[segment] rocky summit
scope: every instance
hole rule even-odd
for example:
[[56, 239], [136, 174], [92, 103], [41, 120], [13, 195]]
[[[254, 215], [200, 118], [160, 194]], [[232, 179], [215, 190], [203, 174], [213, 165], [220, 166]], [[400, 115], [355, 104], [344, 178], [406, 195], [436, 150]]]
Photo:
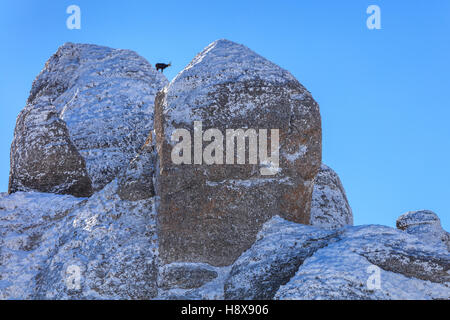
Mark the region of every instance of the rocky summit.
[[[157, 96], [155, 107], [155, 121], [156, 143], [159, 160], [159, 169], [156, 174], [158, 202], [158, 218], [160, 230], [160, 256], [167, 263], [178, 261], [203, 262], [218, 266], [229, 265], [254, 242], [256, 235], [263, 223], [278, 214], [290, 220], [302, 223], [309, 223], [313, 181], [321, 164], [321, 123], [318, 105], [309, 93], [291, 74], [242, 45], [226, 40], [218, 40], [207, 47]], [[206, 164], [199, 159], [192, 164], [175, 165], [171, 157], [175, 143], [171, 136], [176, 129], [190, 130], [192, 136], [211, 128], [224, 132], [228, 129], [255, 129], [255, 139], [262, 139], [259, 129], [279, 129], [279, 164], [272, 175], [264, 175], [261, 170], [267, 163], [251, 163], [247, 160], [229, 165], [221, 154], [217, 160], [221, 165]], [[203, 128], [194, 130], [195, 121], [201, 122]], [[248, 142], [245, 147], [245, 154], [251, 154], [251, 149]], [[227, 159], [233, 151], [233, 147], [226, 150]]]
[[[12, 145], [9, 192], [0, 194], [0, 299], [450, 299], [450, 236], [442, 227], [438, 215], [428, 210], [408, 212], [397, 219], [397, 229], [379, 225], [353, 226], [353, 212], [338, 174], [321, 162], [321, 127], [319, 107], [310, 94], [291, 74], [242, 45], [219, 39], [208, 46], [170, 83], [144, 59], [132, 51], [80, 44], [66, 43], [52, 56], [34, 82], [27, 104], [18, 116]], [[249, 130], [242, 143], [254, 139], [267, 142], [267, 152], [257, 155], [264, 160], [227, 164], [225, 152], [220, 165], [220, 133], [238, 129]], [[191, 149], [173, 152], [178, 142], [172, 134], [179, 129], [197, 145]], [[172, 161], [174, 155], [190, 158], [192, 162], [177, 164]], [[244, 146], [245, 158], [254, 151], [247, 142]], [[273, 157], [272, 142], [279, 141], [278, 154]], [[207, 163], [208, 151], [216, 163]], [[237, 140], [232, 152], [241, 150]]]

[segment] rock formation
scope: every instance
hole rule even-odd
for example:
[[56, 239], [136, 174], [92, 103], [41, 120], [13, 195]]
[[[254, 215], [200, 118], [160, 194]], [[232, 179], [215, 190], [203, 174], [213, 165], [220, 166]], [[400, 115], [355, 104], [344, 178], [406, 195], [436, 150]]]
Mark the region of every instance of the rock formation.
[[311, 211], [310, 225], [328, 229], [334, 229], [349, 225], [353, 225], [353, 215], [352, 210], [348, 202], [344, 188], [338, 175], [330, 168], [323, 163], [314, 181], [314, 188], [312, 196]]
[[[206, 47], [155, 99], [155, 133], [153, 129], [153, 98], [167, 81], [134, 52], [89, 45], [66, 44], [58, 50], [35, 81], [26, 108], [19, 114], [11, 151], [11, 169], [9, 193], [0, 193], [0, 299], [450, 299], [450, 261], [448, 233], [442, 229], [438, 216], [430, 211], [409, 212], [398, 219], [397, 229], [374, 225], [353, 227], [352, 212], [338, 175], [321, 163], [321, 134], [319, 110], [311, 95], [290, 74], [241, 45], [221, 39]], [[272, 161], [230, 165], [185, 164], [176, 166], [171, 162], [172, 134], [175, 128], [187, 129], [192, 134], [193, 121], [202, 121], [203, 129], [279, 129], [280, 153], [279, 167]]]
[[443, 229], [439, 217], [434, 212], [427, 210], [422, 210], [420, 211], [413, 211], [406, 213], [398, 218], [396, 224], [397, 228], [406, 232], [409, 234], [419, 237], [422, 241], [426, 241], [432, 245], [444, 246], [450, 251], [450, 234]]
[[168, 83], [164, 76], [156, 72], [146, 60], [130, 50], [119, 50], [93, 45], [67, 43], [61, 47], [47, 62], [43, 70], [34, 81], [26, 107], [19, 115], [11, 150], [11, 166], [9, 192], [36, 190], [36, 191], [87, 196], [104, 187], [127, 165], [144, 143], [153, 126], [154, 99], [158, 90]]
[[[31, 192], [20, 192], [0, 196], [0, 299], [149, 299], [157, 296], [158, 254], [154, 200], [152, 196], [145, 197], [139, 190], [139, 201], [122, 200], [118, 194], [118, 183], [116, 179], [87, 200], [68, 196]], [[131, 177], [125, 177], [125, 181], [130, 181]], [[144, 190], [152, 186], [146, 184]]]
[[[157, 96], [155, 107], [155, 126], [159, 164], [156, 179], [157, 183], [160, 254], [163, 261], [167, 263], [180, 261], [209, 263], [216, 266], [228, 265], [253, 243], [262, 224], [277, 213], [290, 220], [303, 223], [309, 223], [310, 202], [314, 178], [320, 166], [321, 158], [321, 128], [319, 108], [309, 92], [289, 73], [243, 46], [226, 40], [219, 40], [209, 45]], [[203, 130], [197, 130], [196, 134], [211, 128], [218, 129], [225, 137], [227, 129], [255, 129], [259, 140], [264, 139], [258, 129], [279, 129], [279, 167], [274, 169], [273, 175], [263, 175], [261, 169], [271, 170], [274, 164], [262, 161], [251, 165], [248, 156], [244, 164], [227, 165], [224, 156], [217, 159], [224, 165], [210, 165], [203, 162], [201, 152], [192, 154], [192, 164], [173, 164], [171, 157], [172, 150], [178, 141], [171, 141], [175, 129], [187, 129], [194, 138], [194, 121], [202, 121]], [[215, 137], [224, 150], [226, 143]], [[246, 143], [246, 156], [250, 154], [249, 143]], [[268, 133], [269, 147], [272, 140]]]
[[65, 122], [58, 117], [55, 107], [46, 103], [36, 103], [28, 106], [20, 113], [18, 118], [11, 150], [11, 169], [9, 185], [9, 192], [38, 190], [44, 192], [63, 194], [70, 194], [81, 197], [92, 195], [91, 181], [86, 169], [85, 161], [71, 141]]
[[435, 248], [421, 241], [415, 237], [388, 227], [371, 225], [373, 226], [346, 227], [340, 239], [319, 250], [302, 264], [294, 276], [290, 279], [288, 283], [280, 287], [275, 296], [276, 299], [395, 299], [450, 299], [450, 254], [445, 250]]
[[259, 300], [272, 299], [280, 286], [285, 284], [294, 276], [301, 264], [317, 250], [326, 246], [338, 238], [339, 233], [315, 228], [286, 221], [277, 216], [273, 218], [264, 225], [252, 247], [240, 256], [233, 266], [224, 286], [226, 299], [254, 299]]

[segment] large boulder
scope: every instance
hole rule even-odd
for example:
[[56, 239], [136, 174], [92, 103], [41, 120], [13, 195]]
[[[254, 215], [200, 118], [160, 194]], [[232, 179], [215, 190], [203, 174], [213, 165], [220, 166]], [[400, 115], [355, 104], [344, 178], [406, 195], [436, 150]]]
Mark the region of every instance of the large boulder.
[[276, 299], [420, 299], [450, 299], [450, 256], [446, 249], [435, 247], [421, 241], [416, 237], [389, 227], [373, 225], [356, 227], [346, 227], [340, 235], [340, 239], [317, 251], [301, 265], [296, 273], [287, 284], [280, 287], [275, 296]]
[[46, 103], [35, 101], [34, 105], [29, 105], [22, 111], [18, 117], [11, 149], [11, 165], [9, 185], [9, 192], [38, 190], [42, 192], [65, 194], [69, 194], [80, 197], [92, 195], [91, 181], [86, 169], [85, 161], [71, 141], [67, 127], [64, 121], [60, 119], [54, 106]]
[[421, 210], [419, 211], [412, 211], [404, 214], [398, 218], [396, 224], [397, 228], [406, 232], [409, 234], [419, 237], [421, 240], [437, 246], [444, 246], [450, 251], [450, 234], [443, 229], [439, 217], [433, 212], [429, 210]]
[[34, 82], [24, 111], [19, 115], [11, 150], [11, 166], [9, 192], [37, 190], [35, 191], [71, 194], [78, 196], [89, 195], [105, 186], [127, 165], [144, 143], [146, 138], [153, 127], [153, 107], [156, 94], [167, 82], [166, 78], [155, 70], [146, 60], [130, 50], [119, 50], [93, 45], [67, 43], [61, 47], [47, 62], [44, 68]]
[[388, 227], [374, 225], [353, 227], [349, 226], [336, 230], [329, 230], [299, 224], [287, 221], [279, 217], [274, 217], [263, 226], [254, 245], [240, 256], [232, 266], [224, 282], [224, 299], [389, 299], [450, 299], [450, 256], [445, 248], [432, 245], [404, 232]]
[[[250, 247], [263, 223], [278, 214], [289, 220], [307, 224], [310, 220], [310, 206], [313, 182], [321, 163], [321, 125], [319, 108], [309, 92], [289, 73], [240, 44], [225, 40], [219, 40], [209, 45], [157, 96], [155, 104], [155, 123], [159, 168], [156, 173], [160, 248], [161, 259], [165, 263], [180, 261], [189, 262], [204, 262], [216, 266], [229, 265], [239, 257], [241, 253]], [[267, 146], [276, 140], [270, 129], [279, 129], [279, 161], [259, 156], [259, 161], [251, 162], [249, 158], [257, 142], [249, 138], [250, 142], [237, 149], [245, 151], [245, 164], [237, 162], [234, 146], [229, 153], [220, 136], [225, 137], [227, 129], [254, 129], [258, 142], [266, 141], [262, 129], [267, 129]], [[171, 158], [172, 150], [178, 158], [181, 154], [172, 149], [180, 140], [171, 141], [176, 129], [185, 129], [193, 138], [212, 128], [217, 129], [210, 137], [204, 136], [205, 140], [213, 141], [216, 149], [213, 153], [204, 142], [205, 152], [215, 156], [212, 164], [202, 157], [201, 145], [195, 144], [195, 152], [187, 151], [181, 155], [190, 157], [192, 161], [179, 165]], [[194, 124], [201, 121], [202, 129], [197, 126], [194, 135]], [[226, 160], [227, 156], [232, 159], [233, 164]], [[223, 147], [224, 155], [219, 151]]]
[[250, 299], [263, 300], [272, 299], [280, 286], [286, 284], [295, 274], [302, 263], [319, 249], [338, 239], [340, 232], [320, 229], [287, 221], [277, 216], [266, 223], [258, 234], [257, 240], [253, 246], [241, 255], [233, 265], [224, 285], [224, 299]]
[[324, 164], [323, 163], [315, 179], [312, 197], [311, 210], [310, 225], [328, 229], [333, 229], [340, 228], [344, 226], [353, 225], [353, 214], [346, 195], [344, 188], [338, 175], [329, 167]]

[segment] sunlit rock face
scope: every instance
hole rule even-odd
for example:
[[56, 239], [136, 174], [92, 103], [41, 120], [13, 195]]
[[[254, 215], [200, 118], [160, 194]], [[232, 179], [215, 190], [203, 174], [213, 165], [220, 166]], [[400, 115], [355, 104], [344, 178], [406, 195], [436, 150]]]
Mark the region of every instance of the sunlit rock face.
[[[207, 47], [157, 96], [155, 107], [155, 126], [159, 167], [156, 174], [161, 258], [166, 263], [179, 261], [204, 262], [217, 266], [229, 265], [254, 242], [257, 233], [265, 221], [277, 213], [290, 220], [305, 223], [309, 222], [310, 209], [313, 180], [321, 164], [321, 125], [319, 107], [310, 94], [291, 74], [242, 45], [226, 40], [218, 40]], [[222, 164], [193, 164], [199, 152], [192, 152], [192, 164], [173, 164], [171, 155], [175, 143], [171, 138], [175, 129], [187, 129], [194, 139], [194, 121], [202, 122], [202, 133], [213, 127], [224, 134]], [[275, 167], [271, 161], [261, 161], [261, 156], [256, 164], [249, 164], [249, 142], [246, 146], [246, 164], [237, 164], [234, 156], [235, 165], [227, 164], [226, 129], [256, 129], [258, 142], [264, 139], [259, 129], [267, 129], [268, 145], [270, 150], [272, 141], [271, 129], [279, 129], [279, 166]], [[271, 171], [270, 175], [262, 174], [265, 169]], [[209, 142], [203, 142], [205, 150]]]
[[19, 115], [11, 151], [11, 167], [9, 192], [32, 190], [85, 196], [104, 187], [108, 183], [127, 165], [144, 143], [153, 126], [154, 101], [157, 91], [167, 84], [166, 78], [155, 70], [147, 61], [131, 50], [118, 50], [95, 45], [67, 43], [59, 48], [57, 52], [49, 59], [33, 84], [26, 108]]
[[445, 248], [431, 245], [410, 234], [389, 227], [376, 225], [358, 226], [349, 226], [336, 230], [331, 230], [298, 224], [275, 217], [264, 225], [252, 247], [242, 254], [233, 265], [224, 283], [224, 298], [229, 299], [286, 299], [293, 300], [326, 299], [364, 299], [450, 299], [450, 255]]
[[[428, 210], [405, 213], [397, 221], [397, 229], [379, 225], [351, 226], [353, 218], [341, 181], [334, 171], [321, 163], [320, 117], [318, 107], [308, 92], [287, 72], [243, 46], [226, 40], [219, 40], [207, 47], [169, 84], [134, 52], [89, 45], [66, 44], [52, 57], [34, 83], [28, 103], [18, 117], [11, 152], [10, 193], [0, 193], [0, 299], [445, 299], [450, 300], [450, 270], [449, 237], [436, 214]], [[279, 167], [269, 163], [222, 165], [193, 164], [173, 165], [171, 133], [177, 128], [186, 129], [191, 136], [194, 121], [202, 121], [203, 132], [212, 127], [226, 133], [226, 129], [279, 129]], [[271, 175], [262, 174], [262, 169], [275, 170]], [[157, 100], [153, 127], [153, 99]], [[203, 141], [202, 149], [211, 141]]]
[[[32, 192], [18, 192], [8, 195], [0, 194], [0, 299], [151, 299], [157, 296], [158, 254], [154, 198], [139, 193], [139, 200], [122, 200], [118, 193], [119, 185], [116, 179], [89, 198], [79, 198], [68, 195]], [[129, 182], [133, 180], [131, 176], [124, 179]]]

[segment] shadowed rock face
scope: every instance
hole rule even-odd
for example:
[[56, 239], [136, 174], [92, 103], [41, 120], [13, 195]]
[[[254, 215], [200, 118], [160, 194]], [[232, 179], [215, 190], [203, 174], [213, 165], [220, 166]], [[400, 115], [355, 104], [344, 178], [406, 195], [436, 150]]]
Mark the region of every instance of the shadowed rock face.
[[[166, 263], [177, 261], [206, 262], [216, 266], [229, 265], [246, 249], [252, 244], [262, 224], [277, 213], [290, 220], [303, 223], [309, 223], [310, 202], [314, 178], [321, 163], [321, 128], [319, 108], [309, 93], [291, 74], [258, 55], [244, 46], [225, 40], [220, 40], [211, 44], [202, 52], [157, 96], [155, 104], [155, 127], [159, 160], [159, 169], [156, 177], [159, 200], [158, 213], [161, 258]], [[171, 135], [176, 128], [182, 128], [190, 131], [193, 138], [193, 121], [202, 121], [203, 131], [212, 128], [219, 129], [225, 135], [226, 129], [252, 128], [257, 130], [268, 129], [269, 147], [271, 142], [270, 129], [279, 129], [280, 155], [279, 172], [274, 175], [260, 175], [261, 163], [248, 165], [248, 143], [246, 165], [174, 165], [171, 159], [172, 148], [177, 143], [171, 141]], [[210, 143], [204, 142], [203, 148]]]
[[344, 188], [338, 175], [330, 168], [323, 163], [315, 179], [312, 198], [310, 224], [314, 226], [329, 229], [334, 229], [349, 225], [353, 225], [353, 215], [352, 210], [348, 202]]
[[[44, 68], [33, 83], [26, 109], [19, 116], [11, 153], [10, 192], [31, 190], [87, 196], [101, 189], [113, 179], [125, 167], [141, 148], [153, 126], [154, 99], [157, 91], [167, 84], [166, 78], [161, 74], [156, 72], [146, 60], [130, 50], [119, 50], [94, 45], [66, 43], [47, 62]], [[27, 163], [33, 163], [33, 168], [27, 168]], [[50, 111], [53, 124], [47, 117]], [[55, 174], [41, 175], [48, 171]]]

